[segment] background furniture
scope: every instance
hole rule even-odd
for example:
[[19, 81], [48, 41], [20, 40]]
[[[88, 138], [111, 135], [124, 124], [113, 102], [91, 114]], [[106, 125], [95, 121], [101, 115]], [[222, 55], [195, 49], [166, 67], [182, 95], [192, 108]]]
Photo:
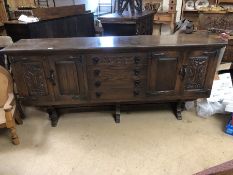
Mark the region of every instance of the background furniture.
[[100, 20], [104, 30], [104, 35], [107, 36], [122, 36], [141, 35], [151, 35], [153, 32], [153, 20], [155, 12], [153, 11], [143, 11], [142, 13], [138, 13], [134, 15], [132, 15], [128, 12], [124, 12], [121, 16], [117, 13], [109, 14], [101, 16], [98, 19]]
[[[64, 7], [59, 7], [51, 8], [41, 9], [37, 9], [33, 11], [34, 15], [40, 18], [40, 21], [31, 23], [20, 22], [16, 20], [5, 22], [5, 28], [8, 35], [12, 37], [13, 41], [16, 41], [20, 39], [39, 38], [51, 38], [72, 37], [95, 36], [94, 23], [94, 17], [93, 13], [89, 12], [85, 12], [85, 6], [83, 5], [78, 6]], [[64, 13], [60, 13], [64, 11]]]
[[169, 25], [171, 33], [174, 33], [174, 31], [176, 20], [176, 12], [162, 12], [160, 11], [156, 13], [154, 17], [154, 24], [155, 24], [159, 25], [159, 29], [158, 33], [161, 34], [161, 28], [163, 24]]
[[[198, 26], [198, 21], [199, 13], [197, 9], [191, 10], [186, 9], [185, 7], [186, 3], [189, 0], [183, 0], [182, 3], [182, 9], [181, 16], [183, 19], [187, 19], [191, 21], [192, 21], [195, 26]], [[216, 0], [208, 0], [210, 5], [216, 5]], [[195, 4], [195, 2], [198, 0], [193, 0]]]
[[0, 82], [1, 86], [0, 91], [0, 128], [4, 128], [5, 127], [10, 129], [11, 135], [12, 140], [13, 144], [19, 144], [19, 139], [17, 134], [16, 133], [15, 118], [19, 123], [23, 123], [22, 122], [19, 116], [19, 112], [17, 110], [14, 99], [13, 88], [13, 82], [10, 73], [5, 69], [1, 66], [0, 67]]
[[[4, 48], [4, 47], [11, 46], [9, 45], [13, 44], [12, 39], [8, 36], [0, 36], [0, 50]], [[6, 61], [8, 60], [5, 59], [5, 55], [1, 53], [0, 54], [0, 65], [4, 67], [7, 67]]]
[[196, 36], [188, 35], [152, 36], [134, 36], [70, 38], [41, 39], [21, 40], [9, 47], [2, 49], [9, 56], [15, 81], [17, 86], [20, 101], [26, 105], [46, 107], [52, 122], [52, 126], [56, 126], [58, 119], [56, 108], [67, 107], [71, 106], [78, 107], [82, 106], [115, 105], [116, 109], [115, 117], [116, 122], [120, 122], [120, 106], [126, 104], [142, 104], [164, 102], [177, 102], [175, 113], [178, 119], [181, 119], [181, 101], [190, 100], [209, 97], [211, 90], [217, 64], [221, 58], [219, 58], [220, 49], [226, 45], [226, 41], [220, 40], [214, 35], [209, 36], [208, 33]]
[[2, 23], [8, 20], [8, 16], [6, 11], [5, 6], [4, 0], [0, 0], [0, 22]]

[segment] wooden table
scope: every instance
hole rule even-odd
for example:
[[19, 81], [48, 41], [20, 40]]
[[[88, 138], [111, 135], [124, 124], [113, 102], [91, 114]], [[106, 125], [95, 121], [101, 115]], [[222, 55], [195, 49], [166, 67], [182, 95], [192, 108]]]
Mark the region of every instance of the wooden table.
[[131, 15], [129, 12], [124, 12], [121, 16], [117, 13], [109, 14], [101, 16], [98, 19], [100, 20], [104, 30], [104, 35], [107, 36], [123, 36], [142, 35], [152, 35], [153, 31], [153, 20], [155, 12], [153, 11], [144, 11], [141, 13], [136, 13], [135, 15]]
[[146, 35], [136, 36], [124, 36], [69, 38], [61, 38], [21, 40], [6, 48], [1, 51], [8, 55], [11, 62], [13, 76], [16, 83], [20, 101], [25, 105], [46, 107], [52, 122], [52, 126], [56, 126], [58, 119], [58, 115], [56, 109], [63, 107], [68, 107], [73, 106], [77, 107], [114, 105], [116, 108], [115, 117], [116, 123], [120, 122], [120, 106], [128, 104], [147, 104], [165, 102], [176, 102], [175, 113], [178, 119], [181, 119], [181, 102], [188, 100], [192, 100], [209, 97], [217, 65], [220, 60], [219, 55], [220, 51], [228, 42], [221, 40], [215, 36], [206, 34], [201, 36], [183, 35], [155, 36]]

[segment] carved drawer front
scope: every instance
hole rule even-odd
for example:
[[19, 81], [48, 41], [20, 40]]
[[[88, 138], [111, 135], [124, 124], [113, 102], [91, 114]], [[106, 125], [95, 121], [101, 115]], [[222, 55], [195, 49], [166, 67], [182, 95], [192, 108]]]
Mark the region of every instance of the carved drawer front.
[[218, 52], [216, 52], [218, 51], [213, 49], [213, 50], [194, 50], [185, 53], [185, 59], [182, 67], [180, 73], [182, 80], [183, 78], [184, 92], [187, 93], [198, 92], [202, 92], [208, 94], [209, 94], [212, 86], [212, 83], [216, 69], [215, 71], [212, 67], [216, 67], [217, 61], [216, 57]]
[[146, 60], [147, 55], [143, 53], [115, 53], [111, 54], [98, 54], [88, 55], [87, 58], [87, 64], [90, 65], [100, 66], [103, 65], [117, 65], [121, 66], [128, 65], [135, 65], [135, 64], [139, 65], [143, 64], [147, 64], [147, 58]]
[[80, 55], [61, 55], [57, 56], [52, 56], [49, 58], [50, 62], [51, 69], [49, 70], [50, 74], [50, 82], [53, 86], [56, 100], [68, 101], [73, 103], [78, 102], [85, 101], [87, 97], [87, 92], [86, 71], [86, 67], [84, 58]]
[[180, 65], [182, 60], [181, 61], [182, 58], [179, 52], [175, 51], [157, 51], [159, 52], [155, 52], [151, 53], [151, 58], [148, 64], [148, 70], [147, 95], [153, 97], [153, 96], [166, 95], [176, 95], [179, 89], [178, 85], [179, 83], [179, 79], [178, 74]]
[[53, 100], [53, 94], [52, 89], [49, 85], [47, 81], [48, 71], [47, 73], [48, 67], [48, 63], [45, 59], [44, 57], [40, 57], [26, 56], [24, 57], [11, 57], [10, 59], [12, 67], [13, 74], [17, 87], [18, 92], [19, 94], [19, 98], [26, 101], [49, 101]]

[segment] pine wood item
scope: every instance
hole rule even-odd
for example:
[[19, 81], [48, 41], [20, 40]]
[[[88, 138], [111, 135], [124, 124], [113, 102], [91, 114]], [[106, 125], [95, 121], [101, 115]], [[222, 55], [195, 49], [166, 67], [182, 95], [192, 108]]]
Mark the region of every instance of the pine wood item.
[[116, 111], [115, 116], [116, 122], [120, 122], [120, 106], [126, 104], [140, 104], [168, 102], [177, 102], [175, 113], [178, 119], [181, 119], [182, 102], [186, 100], [209, 97], [217, 65], [219, 61], [219, 52], [221, 48], [225, 46], [227, 42], [207, 34], [202, 36], [182, 35], [158, 36], [125, 36], [97, 37], [41, 39], [21, 40], [11, 46], [1, 50], [8, 55], [11, 63], [14, 79], [16, 83], [20, 99], [23, 104], [33, 106], [42, 106], [47, 108], [53, 126], [57, 126], [58, 116], [56, 109], [62, 107], [77, 106], [116, 105]]
[[19, 140], [18, 136], [16, 132], [15, 119], [20, 123], [22, 124], [22, 121], [19, 115], [19, 112], [15, 104], [15, 101], [13, 91], [13, 82], [10, 74], [6, 69], [1, 66], [0, 67], [0, 82], [1, 86], [0, 91], [0, 128], [4, 128], [5, 127], [9, 129], [10, 129], [12, 141], [12, 143], [16, 145], [19, 144]]

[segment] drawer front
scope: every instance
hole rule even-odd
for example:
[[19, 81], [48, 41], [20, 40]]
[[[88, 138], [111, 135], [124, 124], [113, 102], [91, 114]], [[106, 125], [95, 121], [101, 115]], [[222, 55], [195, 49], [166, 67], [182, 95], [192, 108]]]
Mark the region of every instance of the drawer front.
[[98, 54], [88, 55], [87, 58], [87, 65], [93, 65], [97, 66], [108, 65], [108, 66], [113, 65], [123, 66], [130, 65], [142, 65], [147, 63], [147, 59], [148, 55], [143, 53], [116, 53], [114, 54]]

